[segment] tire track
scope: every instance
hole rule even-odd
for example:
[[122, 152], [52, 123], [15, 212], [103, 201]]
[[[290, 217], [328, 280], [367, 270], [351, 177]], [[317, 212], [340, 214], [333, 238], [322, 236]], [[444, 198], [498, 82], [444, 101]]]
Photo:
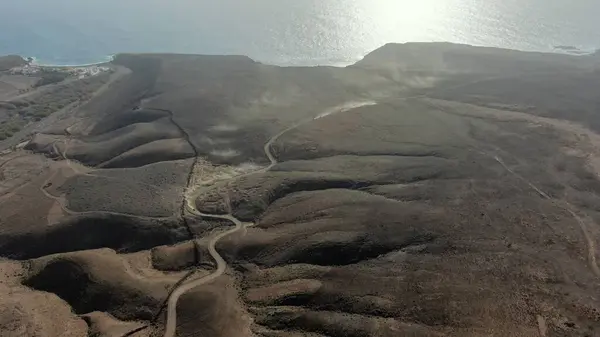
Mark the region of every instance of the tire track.
[[[55, 196], [48, 192], [46, 188], [51, 186], [51, 182], [56, 176], [60, 171], [59, 169], [53, 172], [42, 184], [39, 189], [46, 197], [51, 199], [58, 203], [58, 204], [65, 213], [71, 215], [97, 215], [102, 214], [119, 216], [123, 216], [146, 220], [168, 220], [172, 218], [171, 216], [165, 217], [159, 217], [143, 216], [136, 214], [122, 212], [100, 211], [74, 211], [68, 208], [63, 202], [63, 198]], [[76, 173], [85, 175], [85, 173], [80, 173], [71, 166], [69, 162], [70, 161], [66, 156], [66, 149], [64, 153], [57, 152], [57, 154], [66, 160], [68, 166]], [[53, 143], [53, 147], [58, 151], [55, 146]]]
[[[19, 185], [11, 187], [9, 187], [7, 192], [6, 190], [1, 196], [0, 194], [0, 203], [4, 202], [10, 198], [16, 195], [19, 195], [18, 191], [30, 184], [32, 181], [30, 180], [26, 181]], [[12, 161], [26, 156], [25, 154], [21, 154], [13, 157], [4, 161], [0, 164], [0, 169]], [[4, 176], [4, 171], [0, 171], [0, 181], [5, 179]]]
[[[64, 212], [70, 215], [95, 215], [102, 214], [120, 216], [124, 216], [147, 220], [169, 220], [173, 216], [161, 217], [143, 216], [135, 214], [122, 212], [100, 211], [74, 211], [68, 208], [63, 202], [63, 198], [58, 197], [51, 194], [45, 189], [51, 185], [51, 182], [59, 172], [59, 170], [55, 170], [53, 174], [41, 185], [40, 190], [45, 196], [56, 201]], [[52, 144], [52, 148], [55, 153], [66, 161], [67, 165], [75, 174], [101, 178], [105, 178], [110, 180], [123, 181], [122, 179], [93, 174], [86, 172], [82, 172], [74, 167], [71, 159], [68, 158], [67, 153], [69, 145], [66, 139], [63, 143], [65, 147], [64, 151], [60, 151], [57, 146], [57, 140]], [[72, 125], [64, 129], [65, 134], [70, 138], [73, 136], [69, 129], [74, 125]], [[159, 187], [151, 184], [140, 183], [140, 184], [146, 185], [155, 189], [160, 190]]]
[[[492, 158], [504, 168], [508, 172], [523, 182], [544, 199], [548, 200], [555, 206], [568, 212], [576, 221], [583, 235], [586, 245], [588, 265], [596, 277], [600, 279], [600, 267], [598, 266], [596, 254], [596, 244], [594, 239], [588, 229], [585, 221], [576, 213], [575, 208], [567, 201], [563, 199], [564, 205], [559, 204], [556, 199], [553, 198], [548, 194], [539, 188], [529, 180], [517, 173], [507, 165], [497, 154], [493, 155], [486, 152], [478, 148], [473, 148], [474, 151], [484, 156]], [[560, 125], [551, 122], [552, 119], [541, 118], [534, 116], [521, 116], [518, 120], [539, 121], [550, 126], [560, 129]], [[450, 114], [465, 117], [477, 117], [476, 115], [464, 114], [449, 112], [434, 103], [433, 105], [437, 107], [440, 110]], [[430, 98], [426, 96], [420, 96], [423, 98]], [[496, 146], [496, 152], [500, 152]], [[497, 119], [493, 116], [490, 116], [490, 118]]]
[[493, 156], [486, 153], [481, 153], [487, 156], [491, 157], [499, 163], [505, 170], [525, 183], [543, 198], [550, 201], [556, 206], [565, 210], [575, 219], [583, 234], [587, 248], [587, 258], [590, 268], [596, 277], [600, 278], [600, 268], [598, 267], [596, 255], [596, 244], [589, 231], [585, 222], [573, 209], [574, 207], [565, 200], [565, 206], [562, 206], [556, 202], [557, 201], [540, 189], [531, 182], [507, 166], [499, 156], [495, 155]]
[[[73, 162], [79, 163], [82, 166], [87, 167], [79, 162], [71, 159], [67, 157], [67, 152], [70, 146], [69, 147], [68, 139], [61, 141], [65, 147], [64, 151], [61, 153], [56, 144], [60, 141], [55, 141], [52, 145], [53, 152], [64, 159], [71, 170], [78, 175], [82, 175], [110, 180], [126, 182], [130, 183], [132, 181], [119, 178], [96, 174], [95, 173], [85, 172], [77, 168], [73, 164]], [[139, 185], [143, 185], [149, 187], [158, 191], [162, 191], [161, 187], [157, 185], [140, 182], [134, 182]], [[70, 139], [71, 133], [67, 130], [71, 127], [65, 128], [65, 132]]]

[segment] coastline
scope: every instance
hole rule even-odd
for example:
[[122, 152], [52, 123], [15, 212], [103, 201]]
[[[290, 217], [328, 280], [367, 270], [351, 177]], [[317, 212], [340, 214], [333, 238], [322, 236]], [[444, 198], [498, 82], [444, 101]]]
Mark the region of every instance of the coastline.
[[113, 61], [117, 54], [112, 54], [104, 57], [105, 60], [97, 62], [81, 64], [58, 64], [42, 63], [35, 57], [31, 56], [27, 57], [21, 56], [25, 60], [31, 59], [30, 64], [43, 68], [81, 68], [86, 67], [99, 66], [104, 65]]
[[[549, 48], [543, 51], [522, 50], [502, 47], [487, 46], [471, 44], [466, 44], [475, 47], [485, 47], [503, 49], [507, 49], [524, 52], [533, 52], [579, 56], [600, 56], [600, 49], [590, 50], [581, 49], [577, 46], [565, 45], [557, 45]], [[296, 61], [292, 61], [288, 64], [279, 62], [269, 62], [258, 59], [252, 59], [257, 62], [284, 67], [307, 66], [320, 66], [345, 67], [353, 64], [361, 60], [363, 56], [359, 57], [355, 57], [352, 61], [343, 61], [339, 59], [314, 59], [310, 61], [306, 61], [300, 62]], [[20, 56], [29, 64], [41, 68], [81, 68], [107, 65], [113, 61], [119, 53], [104, 56], [102, 61], [87, 63], [57, 64], [45, 63], [34, 56]], [[414, 41], [405, 43], [420, 43]], [[156, 53], [160, 55], [165, 53]], [[213, 54], [204, 54], [208, 56]], [[175, 50], [173, 53], [177, 53]]]

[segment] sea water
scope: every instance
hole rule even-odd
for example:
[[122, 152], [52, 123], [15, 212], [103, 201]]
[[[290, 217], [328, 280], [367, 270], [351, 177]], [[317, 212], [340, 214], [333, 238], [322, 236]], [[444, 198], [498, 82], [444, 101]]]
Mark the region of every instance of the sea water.
[[283, 65], [342, 65], [354, 62], [387, 42], [446, 41], [527, 50], [584, 53], [600, 48], [600, 0], [285, 0], [0, 0], [0, 54], [15, 54], [34, 57], [42, 64], [84, 64], [105, 61], [109, 55], [121, 52], [161, 52], [215, 54], [243, 54], [261, 62]]

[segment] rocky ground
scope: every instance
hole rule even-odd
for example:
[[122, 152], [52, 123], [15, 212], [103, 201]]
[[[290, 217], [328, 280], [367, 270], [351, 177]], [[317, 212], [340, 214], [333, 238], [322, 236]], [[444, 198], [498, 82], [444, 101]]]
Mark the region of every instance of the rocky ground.
[[113, 62], [114, 71], [94, 93], [80, 97], [72, 108], [51, 114], [0, 144], [0, 294], [0, 329], [2, 336], [538, 336], [600, 336], [600, 268], [597, 261], [600, 232], [600, 142], [599, 105], [600, 59], [596, 56], [574, 56], [522, 52], [439, 43], [425, 44], [385, 45], [350, 67], [275, 67], [237, 56], [119, 55]]

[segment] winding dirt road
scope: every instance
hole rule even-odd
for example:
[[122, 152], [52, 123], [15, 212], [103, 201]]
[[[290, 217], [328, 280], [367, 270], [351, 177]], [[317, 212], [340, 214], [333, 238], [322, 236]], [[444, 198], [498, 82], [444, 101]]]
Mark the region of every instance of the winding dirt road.
[[240, 230], [244, 227], [243, 223], [234, 217], [232, 216], [215, 216], [207, 214], [203, 216], [229, 220], [235, 224], [235, 227], [226, 231], [220, 233], [211, 239], [208, 248], [210, 254], [216, 262], [217, 268], [214, 272], [204, 277], [183, 284], [174, 290], [170, 296], [167, 305], [167, 322], [164, 335], [170, 337], [175, 336], [176, 324], [176, 306], [180, 297], [188, 291], [201, 285], [212, 281], [220, 276], [225, 272], [227, 265], [226, 261], [222, 257], [217, 251], [215, 247], [218, 242], [223, 238]]
[[[164, 337], [174, 337], [176, 328], [176, 308], [179, 298], [184, 294], [192, 289], [212, 281], [222, 275], [226, 271], [227, 263], [218, 252], [215, 245], [222, 239], [241, 230], [245, 230], [254, 224], [245, 224], [231, 214], [220, 215], [210, 214], [206, 214], [198, 211], [195, 205], [195, 197], [193, 195], [185, 199], [184, 203], [186, 210], [197, 217], [221, 220], [227, 220], [233, 223], [234, 227], [218, 234], [211, 239], [208, 246], [209, 253], [216, 263], [217, 268], [214, 272], [204, 277], [184, 283], [173, 291], [169, 298], [167, 306], [167, 319], [165, 328]], [[268, 171], [278, 163], [277, 159], [273, 154], [271, 149], [273, 144], [282, 136], [286, 133], [320, 118], [336, 113], [344, 112], [364, 106], [377, 104], [371, 100], [363, 102], [349, 102], [339, 106], [329, 109], [315, 117], [303, 120], [283, 130], [270, 138], [265, 144], [263, 149], [266, 156], [270, 162], [268, 166], [260, 170], [252, 172], [247, 175], [254, 174]], [[237, 176], [228, 180], [240, 178]]]

